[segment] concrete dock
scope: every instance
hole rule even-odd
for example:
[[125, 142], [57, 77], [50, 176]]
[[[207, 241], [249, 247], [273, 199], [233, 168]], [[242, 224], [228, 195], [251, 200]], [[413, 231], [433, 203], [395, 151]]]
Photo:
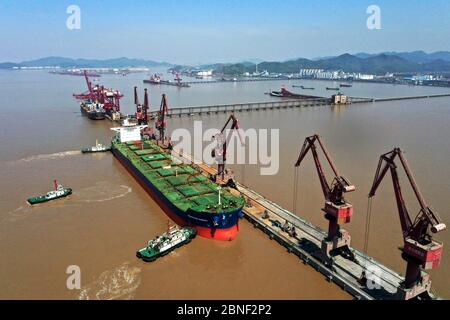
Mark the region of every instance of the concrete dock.
[[[173, 108], [169, 109], [168, 117], [179, 116], [177, 117], [185, 116], [189, 116], [207, 114], [227, 113], [236, 112], [247, 112], [265, 110], [272, 110], [294, 108], [304, 107], [323, 106], [331, 105], [331, 98], [320, 97], [319, 98], [297, 99], [282, 99], [278, 101], [257, 102], [249, 103], [223, 104], [199, 106], [192, 106]], [[348, 103], [371, 102], [374, 101], [369, 98], [350, 98]], [[156, 117], [159, 111], [151, 111], [148, 113], [150, 118]]]
[[[178, 107], [169, 109], [167, 117], [182, 116], [207, 115], [220, 113], [245, 112], [271, 110], [276, 110], [294, 108], [321, 106], [329, 106], [333, 104], [331, 98], [319, 97], [318, 98], [294, 99], [283, 98], [278, 101], [254, 102], [244, 103], [195, 106]], [[449, 94], [442, 94], [415, 96], [396, 97], [384, 98], [348, 97], [348, 103], [341, 105], [346, 105], [358, 103], [367, 103], [382, 102], [400, 100], [423, 99], [445, 97], [450, 96], [450, 92]], [[157, 117], [159, 111], [148, 111], [149, 119], [153, 119]]]
[[[321, 241], [327, 236], [326, 232], [302, 218], [276, 204], [245, 185], [237, 182], [237, 187], [246, 199], [247, 203], [243, 210], [244, 216], [254, 227], [259, 229], [281, 245], [285, 247], [288, 252], [297, 255], [302, 263], [309, 265], [317, 271], [324, 275], [325, 280], [334, 283], [358, 300], [388, 300], [397, 299], [397, 290], [404, 279], [402, 275], [354, 248], [350, 248], [356, 259], [351, 260], [342, 256], [334, 256], [332, 266], [322, 263]], [[295, 226], [296, 236], [291, 236], [280, 228], [285, 222]], [[217, 169], [202, 163], [197, 165], [206, 175], [217, 173]], [[173, 150], [173, 155], [183, 161], [193, 162], [192, 155], [180, 154]], [[364, 271], [368, 280], [366, 284], [362, 286], [358, 281]]]

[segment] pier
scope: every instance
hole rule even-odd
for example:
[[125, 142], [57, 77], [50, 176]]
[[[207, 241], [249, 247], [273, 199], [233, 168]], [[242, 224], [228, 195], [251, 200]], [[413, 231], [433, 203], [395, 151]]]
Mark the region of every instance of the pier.
[[[174, 108], [169, 109], [167, 116], [169, 117], [178, 116], [190, 116], [206, 114], [213, 114], [235, 112], [247, 112], [265, 110], [275, 110], [293, 108], [305, 107], [326, 106], [333, 105], [331, 98], [319, 97], [320, 98], [296, 99], [289, 99], [283, 98], [278, 101], [254, 102], [246, 103], [224, 104], [197, 106], [190, 106]], [[381, 102], [401, 100], [424, 99], [430, 98], [449, 97], [450, 93], [446, 94], [441, 94], [413, 96], [382, 98], [352, 97], [348, 96], [348, 101], [345, 105], [357, 103], [366, 103]], [[156, 118], [159, 111], [149, 111], [148, 114], [151, 119]]]
[[[299, 99], [283, 99], [279, 101], [256, 102], [250, 103], [224, 104], [199, 106], [193, 106], [174, 108], [169, 109], [168, 114], [169, 117], [178, 116], [191, 116], [195, 115], [224, 113], [235, 112], [246, 112], [264, 110], [285, 109], [290, 108], [307, 107], [331, 105], [331, 98], [319, 97], [321, 98]], [[373, 99], [367, 98], [350, 98], [349, 103], [368, 102], [373, 102]], [[159, 111], [150, 111], [149, 114], [150, 118], [156, 117]]]
[[[302, 218], [273, 202], [241, 183], [237, 182], [238, 190], [236, 194], [240, 192], [244, 195], [247, 204], [243, 209], [245, 219], [255, 227], [267, 235], [270, 240], [274, 240], [279, 244], [286, 248], [287, 252], [296, 255], [303, 264], [308, 265], [324, 276], [324, 280], [335, 284], [358, 300], [389, 300], [398, 299], [401, 294], [401, 282], [405, 279], [401, 274], [391, 269], [355, 248], [350, 247], [350, 251], [354, 254], [355, 259], [350, 259], [341, 255], [334, 256], [331, 264], [323, 262], [321, 247], [322, 240], [327, 236], [326, 232]], [[218, 173], [215, 168], [197, 161], [198, 168], [206, 175]], [[287, 222], [296, 228], [296, 235], [292, 236], [279, 227]], [[182, 161], [194, 162], [194, 158], [190, 155], [177, 153], [173, 151], [173, 155]], [[365, 285], [360, 284], [359, 280], [364, 272], [368, 280]]]

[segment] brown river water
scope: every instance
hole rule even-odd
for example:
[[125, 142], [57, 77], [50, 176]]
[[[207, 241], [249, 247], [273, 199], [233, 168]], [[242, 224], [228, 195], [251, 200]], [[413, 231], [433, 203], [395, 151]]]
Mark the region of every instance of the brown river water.
[[[167, 222], [167, 216], [110, 154], [81, 155], [77, 150], [95, 143], [96, 138], [107, 143], [112, 134], [110, 121], [95, 122], [81, 116], [78, 105], [72, 98], [72, 93], [86, 90], [83, 77], [51, 75], [43, 71], [0, 71], [0, 251], [0, 299], [328, 299], [348, 299], [352, 298], [311, 268], [243, 220], [238, 238], [232, 242], [219, 242], [198, 238], [188, 246], [181, 247], [155, 263], [146, 264], [135, 257], [136, 250], [144, 246], [147, 240], [163, 232]], [[356, 185], [357, 191], [347, 197], [355, 206], [354, 220], [347, 228], [351, 232], [353, 246], [363, 249], [367, 198], [379, 156], [396, 146], [402, 147], [426, 200], [450, 225], [449, 199], [450, 184], [450, 97], [350, 105], [346, 107], [317, 107], [283, 110], [272, 110], [238, 114], [242, 128], [271, 128], [280, 130], [280, 170], [275, 176], [260, 176], [258, 165], [232, 165], [238, 180], [288, 209], [293, 209], [294, 164], [304, 138], [314, 133], [321, 134], [339, 170]], [[230, 83], [198, 85], [182, 89], [171, 87], [150, 87], [151, 109], [157, 109], [162, 91], [167, 93], [170, 107], [274, 100], [263, 92], [278, 90], [283, 81], [255, 83]], [[402, 243], [401, 231], [391, 183], [388, 176], [374, 199], [368, 254], [401, 273], [406, 269], [398, 248]], [[296, 214], [324, 228], [326, 224], [320, 209], [323, 204], [323, 198], [312, 160], [309, 156], [300, 170]], [[354, 83], [353, 88], [344, 88], [349, 95], [364, 97], [386, 97], [446, 93], [449, 89]], [[450, 232], [446, 230], [435, 237], [445, 244], [441, 267], [431, 272], [435, 291], [442, 297], [450, 299]], [[132, 90], [134, 85], [141, 87], [144, 74], [133, 74], [125, 77], [112, 75], [100, 77], [100, 82], [124, 91], [123, 112], [133, 113]], [[31, 208], [24, 201], [30, 196], [44, 193], [51, 189], [53, 178], [74, 189], [71, 197]], [[203, 128], [222, 127], [227, 114], [168, 119], [169, 128], [193, 128], [193, 120], [203, 120]], [[68, 290], [66, 286], [66, 268], [75, 264], [81, 268], [81, 290]], [[303, 84], [316, 87], [315, 95], [331, 95], [323, 88], [337, 85], [329, 81], [285, 81], [286, 86]], [[411, 215], [417, 214], [418, 210], [408, 184], [402, 179]]]

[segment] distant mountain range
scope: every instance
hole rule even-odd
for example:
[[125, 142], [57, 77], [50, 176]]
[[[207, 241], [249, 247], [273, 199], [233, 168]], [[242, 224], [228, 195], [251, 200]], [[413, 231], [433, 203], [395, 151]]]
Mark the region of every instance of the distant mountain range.
[[39, 59], [17, 63], [9, 62], [0, 63], [0, 69], [10, 69], [16, 67], [39, 67], [50, 66], [64, 68], [115, 68], [138, 67], [169, 67], [173, 65], [167, 62], [158, 62], [150, 60], [138, 59], [132, 59], [124, 57], [109, 59], [75, 59], [63, 57], [47, 57]]
[[[302, 68], [315, 68], [327, 70], [342, 70], [348, 72], [355, 72], [375, 74], [384, 74], [388, 72], [396, 73], [421, 72], [450, 72], [450, 52], [444, 51], [429, 53], [422, 51], [414, 51], [412, 52], [386, 52], [375, 54], [367, 53], [345, 54], [334, 56], [312, 59], [300, 58], [281, 62], [271, 61], [263, 61], [257, 58], [247, 59], [237, 63], [227, 63], [205, 64], [194, 68], [207, 69], [213, 69], [218, 73], [230, 75], [237, 75], [246, 72], [255, 72], [257, 63], [259, 71], [266, 70], [272, 73], [296, 73]], [[19, 63], [8, 62], [0, 63], [0, 69], [10, 69], [16, 67], [36, 67], [51, 66], [63, 68], [115, 68], [138, 67], [173, 67], [178, 70], [195, 67], [183, 66], [175, 66], [167, 62], [162, 62], [140, 59], [132, 59], [124, 57], [111, 59], [75, 59], [63, 57], [46, 57], [41, 59], [26, 61]]]
[[[272, 73], [295, 73], [304, 68], [315, 68], [327, 70], [342, 70], [348, 72], [353, 72], [375, 74], [381, 75], [389, 72], [396, 73], [421, 72], [450, 72], [450, 52], [437, 52], [429, 54], [422, 51], [417, 51], [413, 52], [399, 52], [401, 53], [390, 52], [375, 54], [360, 53], [353, 55], [347, 53], [336, 57], [325, 57], [312, 60], [303, 58], [281, 62], [264, 62], [258, 63], [258, 67], [259, 71], [266, 70]], [[255, 71], [256, 64], [239, 63], [237, 64], [220, 64], [215, 66], [215, 71], [230, 75]]]
[[413, 62], [420, 63], [428, 63], [437, 60], [450, 61], [450, 52], [446, 51], [440, 51], [431, 53], [427, 53], [423, 51], [413, 51], [411, 52], [383, 52], [378, 54], [358, 53], [354, 55], [360, 58], [366, 58], [376, 56], [382, 54], [396, 56]]

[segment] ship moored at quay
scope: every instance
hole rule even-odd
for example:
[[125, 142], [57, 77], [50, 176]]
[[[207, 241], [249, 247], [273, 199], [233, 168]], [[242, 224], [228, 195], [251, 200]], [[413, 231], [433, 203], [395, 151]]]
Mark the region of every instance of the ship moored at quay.
[[217, 240], [234, 240], [239, 232], [239, 220], [245, 201], [242, 196], [237, 196], [230, 192], [227, 187], [222, 187], [214, 183], [200, 171], [192, 165], [179, 163], [173, 157], [169, 150], [154, 141], [141, 139], [141, 131], [145, 126], [131, 124], [111, 129], [117, 132], [111, 143], [111, 151], [116, 158], [159, 205], [173, 221], [182, 226], [187, 226], [195, 228], [199, 236]]

